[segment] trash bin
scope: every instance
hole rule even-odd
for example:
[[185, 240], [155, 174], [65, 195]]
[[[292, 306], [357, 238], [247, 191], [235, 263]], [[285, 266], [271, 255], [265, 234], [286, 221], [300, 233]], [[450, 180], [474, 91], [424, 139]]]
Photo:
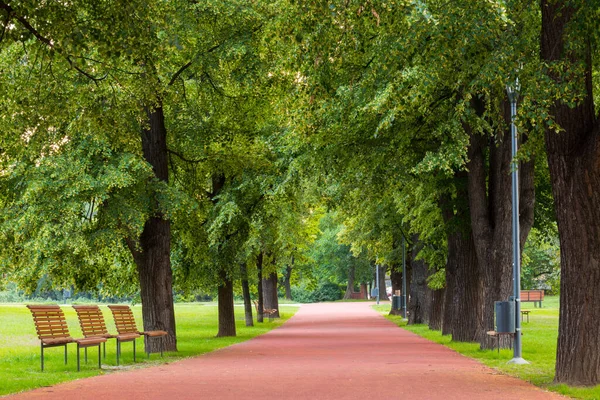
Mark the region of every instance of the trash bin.
[[399, 310], [403, 309], [404, 304], [403, 303], [404, 297], [399, 295], [393, 295], [392, 298], [392, 308], [395, 310]]
[[496, 332], [501, 333], [515, 333], [515, 301], [495, 301], [496, 327]]
[[371, 290], [371, 297], [374, 298], [378, 296], [379, 294], [379, 288], [377, 287], [373, 287]]

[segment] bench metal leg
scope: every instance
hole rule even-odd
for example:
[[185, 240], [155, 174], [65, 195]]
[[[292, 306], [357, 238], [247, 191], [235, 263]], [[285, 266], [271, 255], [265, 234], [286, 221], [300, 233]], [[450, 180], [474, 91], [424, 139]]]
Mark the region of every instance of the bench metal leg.
[[84, 348], [85, 360], [86, 365], [88, 361], [88, 356], [87, 347]]
[[134, 364], [136, 361], [136, 341], [134, 338], [133, 343], [133, 354]]
[[[98, 368], [101, 369], [101, 348], [99, 343], [98, 346]], [[105, 347], [105, 341], [104, 343], [104, 349]]]
[[120, 352], [121, 344], [119, 339], [117, 337], [117, 347], [116, 351], [117, 355], [117, 366], [119, 366], [119, 362]]
[[80, 346], [78, 342], [77, 347], [77, 370], [79, 373], [80, 369]]
[[43, 373], [44, 369], [44, 347], [42, 342], [41, 344], [41, 370]]

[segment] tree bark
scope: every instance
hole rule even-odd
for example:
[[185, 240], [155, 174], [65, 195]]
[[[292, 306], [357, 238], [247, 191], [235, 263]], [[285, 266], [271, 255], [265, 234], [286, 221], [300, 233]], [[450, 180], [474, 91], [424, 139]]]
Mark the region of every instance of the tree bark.
[[390, 278], [392, 286], [392, 294], [395, 295], [396, 291], [402, 291], [402, 267], [401, 263], [392, 263], [394, 264], [390, 264]]
[[443, 292], [443, 304], [441, 308], [443, 311], [442, 320], [440, 328], [443, 335], [448, 335], [452, 333], [452, 326], [455, 314], [454, 307], [453, 298], [455, 282], [456, 268], [456, 263], [451, 259], [449, 254], [445, 270], [446, 282], [446, 286]]
[[218, 290], [218, 315], [219, 325], [217, 337], [235, 337], [236, 335], [235, 317], [234, 310], [233, 281], [232, 281], [225, 271], [220, 271], [220, 277], [221, 281]]
[[[392, 296], [395, 296], [396, 291], [402, 291], [402, 268], [401, 264], [397, 263], [391, 263], [390, 266], [390, 278], [392, 286]], [[390, 311], [389, 315], [402, 315], [402, 310], [398, 309], [398, 310], [394, 309], [393, 304], [391, 304]]]
[[[492, 339], [485, 335], [485, 331], [494, 330], [494, 302], [507, 299], [513, 294], [512, 275], [512, 235], [511, 164], [512, 160], [510, 135], [500, 132], [493, 138], [486, 138], [465, 128], [470, 135], [468, 171], [468, 183], [471, 224], [474, 243], [483, 284], [482, 299], [482, 328], [479, 339], [481, 349], [490, 349], [493, 345]], [[520, 183], [520, 254], [533, 223], [533, 211], [535, 196], [533, 180], [534, 162], [531, 160], [527, 162], [521, 162], [519, 167]], [[510, 105], [504, 101], [504, 118], [510, 123]], [[500, 346], [505, 348], [511, 345], [511, 338], [507, 336], [499, 341]], [[484, 105], [476, 104], [475, 109], [481, 109]], [[486, 154], [489, 159], [486, 172]]]
[[[154, 215], [148, 218], [139, 239], [128, 239], [127, 243], [137, 267], [140, 285], [140, 291], [142, 306], [143, 326], [145, 331], [156, 330], [164, 330], [169, 333], [162, 342], [154, 340], [146, 341], [146, 352], [159, 352], [164, 344], [164, 350], [177, 352], [176, 330], [172, 289], [172, 272], [170, 258], [170, 250], [171, 238], [170, 223], [158, 209], [158, 203], [156, 199]], [[146, 108], [148, 126], [142, 129], [142, 147], [144, 159], [152, 166], [156, 178], [164, 182], [168, 182], [168, 171], [166, 137], [166, 130], [162, 105], [159, 104], [155, 109]]]
[[449, 227], [447, 231], [448, 255], [446, 269], [451, 271], [451, 276], [446, 279], [452, 279], [451, 286], [452, 290], [446, 293], [446, 307], [450, 308], [451, 319], [444, 328], [445, 333], [452, 335], [452, 340], [470, 342], [479, 340], [483, 334], [482, 329], [482, 285], [478, 261], [473, 239], [468, 203], [468, 177], [466, 172], [458, 172], [454, 177], [453, 184], [456, 195], [452, 198], [448, 196], [441, 200], [442, 212], [445, 224]]
[[279, 318], [278, 292], [277, 285], [278, 281], [276, 272], [272, 272], [266, 279], [263, 279], [263, 285], [264, 307], [266, 309], [273, 309], [277, 311], [270, 316], [272, 317]]
[[245, 323], [247, 327], [254, 326], [253, 322], [252, 303], [251, 299], [248, 279], [247, 268], [245, 263], [241, 263], [240, 266], [241, 279], [243, 295], [244, 302], [245, 318]]
[[417, 260], [416, 257], [423, 246], [419, 239], [419, 235], [414, 235], [412, 239], [413, 243], [412, 249], [410, 254], [412, 270], [412, 276], [410, 290], [410, 300], [408, 306], [408, 324], [428, 324], [431, 302], [431, 291], [427, 285], [428, 267], [423, 260]]
[[[576, 13], [583, 11], [573, 7], [587, 7], [576, 2], [542, 0], [542, 20], [541, 53], [542, 59], [549, 63], [564, 61], [572, 64], [581, 63], [585, 72], [581, 75], [584, 97], [574, 109], [562, 103], [556, 103], [549, 112], [564, 131], [557, 133], [550, 131], [546, 132], [545, 140], [560, 240], [561, 272], [560, 313], [555, 382], [591, 386], [600, 383], [600, 297], [596, 294], [600, 283], [600, 125], [594, 109], [592, 81], [592, 55], [590, 41], [591, 33], [574, 38], [582, 46], [568, 47], [567, 27]], [[559, 81], [559, 76], [550, 76]]]
[[434, 330], [441, 330], [443, 321], [444, 311], [444, 305], [445, 293], [446, 289], [441, 289], [439, 290], [432, 291], [432, 297], [430, 310], [429, 323], [429, 329]]
[[348, 273], [348, 277], [347, 288], [344, 296], [343, 299], [351, 299], [353, 298], [355, 279], [355, 266], [353, 265], [349, 267]]
[[261, 323], [264, 322], [264, 316], [262, 311], [264, 310], [263, 284], [263, 276], [262, 272], [264, 255], [262, 251], [257, 255], [257, 276], [258, 280], [257, 287], [257, 306], [258, 310], [257, 311], [257, 322]]
[[284, 278], [285, 298], [288, 300], [292, 300], [291, 287], [291, 277], [293, 268], [294, 260], [292, 256], [291, 266], [289, 264], [286, 268]]
[[482, 283], [480, 277], [478, 264], [473, 241], [473, 237], [470, 232], [464, 233], [458, 232], [451, 237], [455, 242], [452, 246], [456, 254], [453, 255], [454, 262], [457, 262], [452, 307], [455, 314], [451, 328], [452, 340], [464, 342], [479, 342], [484, 333], [481, 326], [482, 316]]
[[385, 277], [387, 270], [387, 265], [380, 265], [379, 276], [379, 294], [380, 300], [389, 300], [386, 289], [386, 281]]

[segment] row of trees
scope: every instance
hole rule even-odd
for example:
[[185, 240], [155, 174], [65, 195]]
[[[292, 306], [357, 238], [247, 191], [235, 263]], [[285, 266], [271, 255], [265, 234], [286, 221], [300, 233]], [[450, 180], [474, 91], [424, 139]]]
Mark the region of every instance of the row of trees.
[[[598, 2], [544, 1], [536, 5], [523, 0], [482, 2], [392, 1], [297, 2], [293, 1], [156, 1], [40, 3], [32, 0], [0, 0], [0, 127], [2, 268], [23, 286], [33, 286], [44, 273], [55, 282], [118, 294], [140, 290], [145, 328], [169, 331], [169, 350], [177, 349], [172, 291], [218, 287], [220, 322], [219, 335], [234, 335], [233, 282], [241, 281], [249, 309], [248, 275], [258, 283], [259, 307], [275, 308], [276, 298], [263, 299], [261, 293], [275, 293], [278, 267], [287, 281], [311, 251], [323, 210], [335, 210], [344, 227], [340, 232], [322, 224], [323, 266], [369, 271], [374, 262], [389, 267], [394, 289], [398, 289], [404, 242], [409, 246], [411, 282], [411, 322], [426, 322], [460, 341], [479, 341], [483, 349], [491, 346], [484, 332], [493, 328], [493, 302], [510, 296], [512, 289], [509, 114], [505, 85], [519, 77], [522, 88], [518, 122], [522, 149], [519, 156], [521, 244], [534, 226], [543, 237], [558, 226], [561, 252], [561, 312], [555, 380], [575, 384], [596, 384], [600, 378], [599, 330], [600, 298], [594, 294], [599, 278], [599, 124], [594, 102], [598, 100]], [[325, 248], [335, 237], [346, 247]]]

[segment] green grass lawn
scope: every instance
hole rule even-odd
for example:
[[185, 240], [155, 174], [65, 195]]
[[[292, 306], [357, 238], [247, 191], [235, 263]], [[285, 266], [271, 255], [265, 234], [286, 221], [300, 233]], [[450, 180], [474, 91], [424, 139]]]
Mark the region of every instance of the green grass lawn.
[[[64, 366], [64, 347], [45, 348], [45, 372], [40, 372], [40, 345], [29, 310], [23, 304], [0, 304], [0, 396], [8, 394], [50, 385], [65, 381], [134, 368], [171, 362], [184, 358], [201, 354], [247, 340], [279, 326], [293, 315], [298, 308], [293, 306], [280, 306], [282, 318], [270, 321], [266, 317], [264, 323], [249, 328], [245, 327], [243, 308], [236, 306], [236, 316], [237, 338], [215, 338], [218, 328], [218, 318], [216, 304], [193, 303], [195, 304], [175, 304], [175, 311], [177, 327], [178, 352], [166, 353], [164, 359], [158, 354], [152, 354], [148, 361], [143, 349], [143, 338], [137, 339], [137, 362], [133, 362], [132, 342], [123, 343], [120, 366], [116, 367], [115, 339], [110, 339], [107, 343], [107, 352], [106, 359], [102, 361], [102, 370], [97, 369], [97, 352], [95, 348], [88, 349], [89, 363], [83, 363], [83, 349], [81, 372], [76, 372], [76, 344], [68, 344], [68, 364]], [[63, 306], [71, 336], [77, 338], [82, 336], [76, 314], [71, 306]], [[101, 306], [109, 331], [116, 333], [110, 312], [106, 306]], [[133, 311], [141, 329], [141, 306], [134, 306]]]
[[440, 331], [432, 331], [425, 325], [413, 325], [409, 326], [398, 316], [389, 316], [390, 304], [385, 304], [373, 307], [391, 321], [406, 329], [430, 340], [444, 345], [464, 355], [478, 360], [488, 366], [507, 374], [530, 382], [543, 388], [576, 398], [587, 399], [600, 399], [600, 385], [592, 388], [580, 388], [553, 384], [555, 368], [558, 326], [558, 316], [559, 310], [558, 297], [546, 296], [542, 308], [534, 308], [533, 303], [523, 303], [522, 309], [531, 310], [529, 324], [526, 319], [522, 325], [523, 337], [523, 342], [522, 352], [523, 358], [532, 364], [526, 365], [511, 365], [506, 363], [513, 357], [513, 351], [508, 349], [502, 350], [498, 354], [497, 350], [480, 350], [478, 344], [470, 343], [452, 342], [450, 336], [442, 336]]

